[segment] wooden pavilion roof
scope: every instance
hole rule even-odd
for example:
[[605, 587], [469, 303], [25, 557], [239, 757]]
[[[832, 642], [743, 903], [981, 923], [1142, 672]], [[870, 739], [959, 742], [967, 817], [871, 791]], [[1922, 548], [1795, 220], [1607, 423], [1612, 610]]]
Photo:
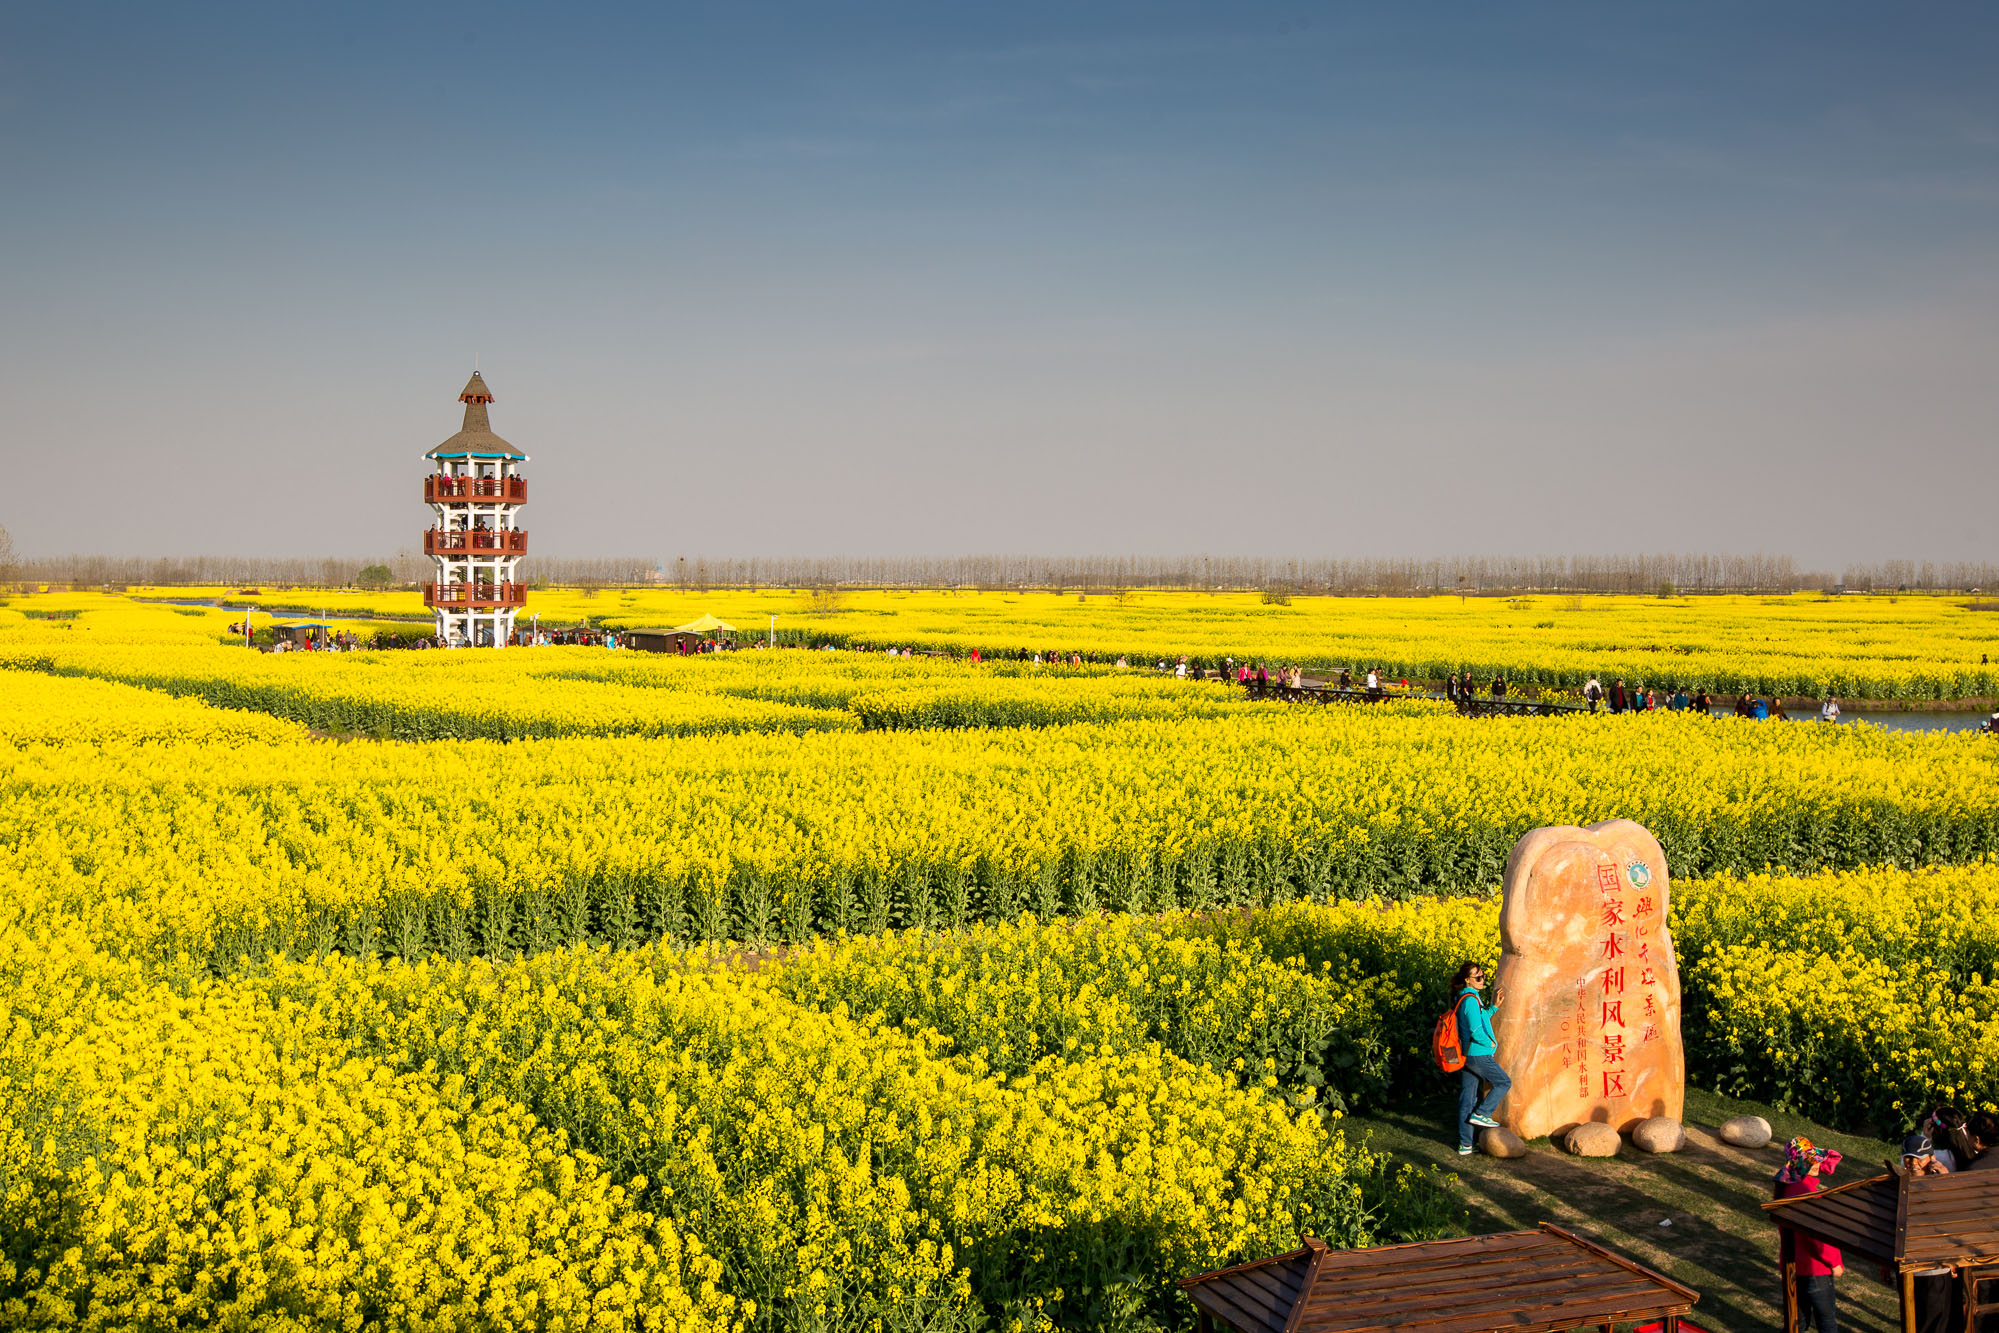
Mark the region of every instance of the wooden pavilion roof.
[[1986, 1170], [1927, 1176], [1894, 1171], [1852, 1184], [1762, 1204], [1774, 1222], [1836, 1245], [1844, 1252], [1902, 1269], [1999, 1263], [1999, 1171]]
[[1559, 1227], [1544, 1223], [1536, 1230], [1337, 1252], [1308, 1236], [1299, 1250], [1183, 1280], [1180, 1285], [1202, 1314], [1240, 1333], [1376, 1333], [1386, 1329], [1417, 1333], [1547, 1333], [1589, 1325], [1686, 1315], [1699, 1296], [1696, 1292]]
[[506, 458], [526, 461], [528, 455], [492, 432], [488, 408], [494, 397], [476, 370], [459, 399], [466, 404], [462, 429], [424, 455], [431, 459], [470, 457]]

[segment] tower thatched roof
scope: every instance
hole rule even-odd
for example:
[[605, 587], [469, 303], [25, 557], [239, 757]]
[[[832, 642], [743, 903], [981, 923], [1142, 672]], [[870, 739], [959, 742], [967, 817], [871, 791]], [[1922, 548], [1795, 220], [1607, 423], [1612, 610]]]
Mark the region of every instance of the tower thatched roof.
[[487, 406], [495, 397], [476, 370], [458, 399], [466, 405], [462, 429], [428, 452], [425, 456], [431, 460], [472, 457], [500, 458], [527, 461], [528, 455], [491, 431]]

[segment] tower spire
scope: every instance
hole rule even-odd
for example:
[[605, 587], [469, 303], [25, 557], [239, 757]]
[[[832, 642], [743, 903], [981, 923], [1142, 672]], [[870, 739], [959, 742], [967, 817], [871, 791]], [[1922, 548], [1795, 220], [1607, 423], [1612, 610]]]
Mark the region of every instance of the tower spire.
[[487, 407], [494, 400], [494, 396], [483, 380], [476, 368], [458, 400], [466, 404], [464, 423], [462, 428], [464, 432], [490, 433], [491, 429]]

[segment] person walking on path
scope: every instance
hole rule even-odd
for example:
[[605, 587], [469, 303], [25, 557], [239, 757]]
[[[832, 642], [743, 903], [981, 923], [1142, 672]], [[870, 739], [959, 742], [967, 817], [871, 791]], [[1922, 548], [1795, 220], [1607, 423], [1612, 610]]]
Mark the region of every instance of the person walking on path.
[[1604, 695], [1604, 690], [1596, 676], [1592, 675], [1585, 684], [1583, 694], [1591, 712], [1597, 711]]
[[1627, 710], [1628, 702], [1628, 697], [1623, 678], [1616, 678], [1610, 692], [1610, 711], [1614, 714], [1621, 714]]
[[[1467, 1061], [1460, 1072], [1461, 1082], [1458, 1119], [1459, 1155], [1471, 1155], [1476, 1128], [1499, 1128], [1492, 1115], [1510, 1090], [1511, 1078], [1494, 1058], [1496, 1043], [1489, 1019], [1504, 998], [1504, 989], [1495, 992], [1492, 1004], [1488, 1006], [1478, 997], [1487, 980], [1484, 968], [1476, 962], [1467, 962], [1460, 968], [1454, 983], [1457, 1026]], [[1481, 1098], [1480, 1083], [1488, 1088]]]
[[1821, 705], [1820, 714], [1820, 721], [1828, 723], [1838, 723], [1841, 711], [1836, 699], [1828, 694]]
[[[1786, 1283], [1796, 1279], [1800, 1332], [1815, 1328], [1820, 1333], [1837, 1333], [1835, 1306], [1835, 1280], [1845, 1272], [1841, 1250], [1814, 1237], [1799, 1235], [1788, 1228], [1781, 1228], [1780, 1261]], [[1821, 1176], [1833, 1173], [1841, 1158], [1837, 1150], [1817, 1148], [1808, 1138], [1796, 1137], [1788, 1143], [1785, 1163], [1774, 1176], [1773, 1198], [1784, 1199], [1822, 1190]]]

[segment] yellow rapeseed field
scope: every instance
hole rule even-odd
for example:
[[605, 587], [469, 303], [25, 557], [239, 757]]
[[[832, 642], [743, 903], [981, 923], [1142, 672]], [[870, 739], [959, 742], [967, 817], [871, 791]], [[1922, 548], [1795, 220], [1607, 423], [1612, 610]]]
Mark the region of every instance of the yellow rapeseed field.
[[[1454, 1223], [1434, 1188], [1345, 1137], [1344, 1111], [1424, 1092], [1421, 1040], [1458, 961], [1497, 953], [1495, 887], [1507, 848], [1527, 827], [1630, 815], [1659, 832], [1672, 862], [1692, 1076], [1842, 1125], [1895, 1128], [1923, 1104], [1999, 1102], [1999, 749], [1988, 738], [1663, 715], [1472, 720], [1421, 702], [1297, 709], [1147, 672], [795, 651], [666, 658], [600, 650], [259, 655], [223, 645], [229, 612], [53, 593], [0, 608], [0, 1325], [101, 1328], [878, 1330], [1105, 1329], [1188, 1320], [1171, 1279], [1290, 1244], [1301, 1229], [1344, 1245], [1437, 1234]], [[904, 641], [922, 641], [928, 602], [914, 597]]]
[[[1885, 700], [1989, 698], [1999, 694], [1999, 613], [1967, 609], [1977, 598], [1894, 594], [1755, 596], [1296, 597], [1287, 604], [1266, 604], [1257, 594], [1142, 591], [1121, 596], [1019, 591], [852, 591], [830, 599], [787, 590], [699, 592], [652, 586], [640, 589], [536, 589], [529, 603], [545, 625], [628, 628], [676, 625], [710, 613], [737, 627], [741, 641], [767, 638], [774, 615], [779, 641], [907, 646], [953, 653], [1077, 652], [1149, 665], [1185, 656], [1212, 667], [1227, 657], [1324, 667], [1381, 665], [1391, 677], [1430, 680], [1468, 669], [1483, 681], [1499, 674], [1516, 685], [1577, 689], [1590, 675], [1661, 687]], [[273, 592], [232, 602], [329, 609], [334, 615], [428, 620], [416, 593]], [[233, 590], [156, 589], [139, 592], [166, 597], [225, 596]]]
[[[1999, 750], [1987, 738], [1655, 715], [1470, 720], [1421, 708], [1233, 706], [1220, 715], [997, 729], [772, 732], [695, 736], [325, 744], [298, 735], [231, 739], [237, 711], [212, 709], [190, 724], [186, 699], [17, 668], [0, 674], [50, 700], [73, 688], [84, 702], [63, 707], [163, 718], [120, 728], [164, 737], [51, 746], [37, 725], [0, 751], [1, 878], [21, 911], [74, 913], [117, 952], [162, 961], [187, 953], [223, 970], [267, 952], [504, 955], [590, 940], [804, 940], [814, 935], [1116, 910], [1227, 907], [1489, 887], [1518, 834], [1539, 825], [1632, 816], [1654, 828], [1683, 872], [1957, 862], [1999, 851]], [[333, 657], [354, 671], [454, 673], [404, 653], [397, 662]], [[434, 654], [446, 666], [464, 659], [474, 695], [486, 691], [478, 655]], [[618, 685], [613, 692], [673, 698], [675, 692]], [[795, 707], [696, 695], [727, 706]], [[322, 668], [315, 660], [296, 673], [306, 689]], [[569, 682], [539, 683], [558, 704]]]

